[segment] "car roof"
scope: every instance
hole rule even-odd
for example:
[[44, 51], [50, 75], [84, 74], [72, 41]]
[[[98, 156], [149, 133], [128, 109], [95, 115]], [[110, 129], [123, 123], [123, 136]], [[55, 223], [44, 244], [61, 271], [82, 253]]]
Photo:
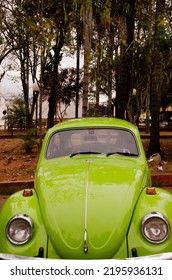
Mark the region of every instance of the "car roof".
[[107, 118], [109, 117], [92, 118], [88, 117], [90, 118], [85, 118], [73, 119], [61, 122], [62, 123], [57, 124], [51, 128], [50, 127], [48, 135], [57, 130], [61, 130], [70, 128], [74, 128], [93, 127], [102, 127], [119, 128], [128, 129], [136, 133], [137, 133], [137, 126], [136, 126], [125, 120], [116, 118]]

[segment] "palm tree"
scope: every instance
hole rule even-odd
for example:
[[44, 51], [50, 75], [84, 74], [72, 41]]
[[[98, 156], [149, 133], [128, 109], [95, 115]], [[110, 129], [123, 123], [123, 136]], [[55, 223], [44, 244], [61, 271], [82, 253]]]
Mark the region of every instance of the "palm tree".
[[22, 130], [26, 120], [26, 112], [24, 100], [21, 98], [16, 98], [13, 102], [12, 106], [7, 110], [7, 122], [8, 128], [12, 128], [16, 125], [19, 126], [20, 130]]
[[87, 117], [87, 113], [88, 97], [89, 77], [90, 79], [89, 68], [90, 57], [91, 45], [91, 38], [92, 20], [92, 1], [84, 0], [82, 0], [83, 8], [83, 32], [84, 50], [84, 68], [83, 87], [83, 111], [82, 113], [83, 117]]
[[163, 51], [161, 47], [160, 42], [162, 38], [162, 34], [164, 34], [164, 27], [163, 22], [165, 10], [165, 0], [157, 0], [156, 5], [155, 31], [154, 36], [154, 44], [152, 54], [152, 73], [151, 78], [150, 101], [151, 120], [150, 135], [150, 140], [149, 147], [147, 152], [147, 156], [151, 156], [149, 155], [156, 153], [161, 153], [160, 147], [159, 132], [159, 116], [161, 100], [161, 93], [163, 81], [163, 55], [162, 51]]

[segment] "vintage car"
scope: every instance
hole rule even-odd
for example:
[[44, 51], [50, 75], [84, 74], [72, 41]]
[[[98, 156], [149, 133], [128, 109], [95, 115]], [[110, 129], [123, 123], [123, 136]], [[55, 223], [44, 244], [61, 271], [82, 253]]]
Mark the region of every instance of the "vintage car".
[[151, 183], [151, 174], [137, 127], [126, 121], [113, 118], [87, 118], [65, 121], [46, 131], [35, 174], [34, 189], [25, 189], [10, 196], [5, 203], [0, 214], [0, 253], [22, 256], [58, 259], [124, 259], [172, 252], [172, 194], [162, 188], [154, 188]]

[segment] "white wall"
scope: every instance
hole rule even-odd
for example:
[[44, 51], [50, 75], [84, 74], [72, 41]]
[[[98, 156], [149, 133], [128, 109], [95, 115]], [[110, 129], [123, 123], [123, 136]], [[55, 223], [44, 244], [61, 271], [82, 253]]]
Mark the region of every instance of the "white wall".
[[4, 122], [3, 118], [4, 116], [3, 111], [6, 110], [7, 110], [6, 102], [2, 95], [0, 93], [0, 129], [4, 128]]
[[[67, 108], [66, 113], [64, 117], [64, 119], [75, 118], [75, 103], [74, 101], [70, 103], [72, 104]], [[48, 106], [48, 101], [44, 101], [42, 105], [42, 117], [43, 119], [47, 119], [48, 112], [49, 108], [48, 109], [49, 104]], [[81, 118], [82, 116], [82, 100], [81, 98], [79, 102], [78, 113], [78, 118]], [[38, 101], [38, 119], [39, 117], [39, 99]], [[63, 110], [65, 108], [63, 104], [61, 104], [61, 110]], [[35, 118], [36, 118], [35, 114], [34, 117]], [[59, 117], [57, 116], [56, 116], [57, 118]]]

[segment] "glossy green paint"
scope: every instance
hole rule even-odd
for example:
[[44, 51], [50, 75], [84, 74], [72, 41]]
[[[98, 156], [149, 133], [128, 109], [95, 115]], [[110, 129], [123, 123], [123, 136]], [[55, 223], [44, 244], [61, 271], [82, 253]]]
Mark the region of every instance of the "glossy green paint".
[[[36, 180], [36, 188], [40, 200], [43, 218], [45, 222], [45, 226], [49, 236], [50, 242], [54, 248], [54, 253], [63, 258], [78, 258], [83, 259], [98, 258], [127, 257], [126, 236], [135, 204], [141, 191], [146, 185], [150, 187], [150, 174], [137, 127], [123, 120], [101, 118], [97, 119], [92, 118], [90, 119], [73, 120], [61, 123], [49, 130], [46, 135], [38, 164]], [[72, 158], [66, 157], [49, 160], [45, 160], [44, 153], [49, 138], [57, 129], [60, 130], [71, 128], [96, 127], [107, 127], [111, 128], [115, 127], [131, 130], [138, 140], [140, 155], [138, 158], [128, 158], [119, 156], [93, 155], [87, 155], [77, 156]], [[87, 238], [88, 252], [84, 254], [84, 237], [85, 227], [87, 232]], [[88, 198], [86, 202], [86, 190]]]
[[145, 154], [141, 140], [139, 131], [137, 127], [129, 122], [128, 122], [124, 120], [113, 118], [87, 118], [83, 119], [75, 119], [67, 121], [65, 121], [56, 125], [48, 130], [44, 138], [44, 139], [39, 159], [38, 164], [38, 168], [44, 157], [44, 156], [47, 144], [51, 135], [57, 131], [70, 129], [89, 128], [99, 127], [104, 128], [116, 128], [125, 129], [132, 132], [135, 137], [139, 147], [140, 151], [140, 160], [144, 163], [146, 163], [146, 159]]
[[[151, 178], [139, 133], [137, 127], [123, 120], [104, 118], [89, 118], [67, 121], [59, 124], [47, 131], [42, 147], [35, 175], [35, 186], [32, 197], [23, 197], [22, 192], [19, 192], [10, 197], [5, 204], [0, 214], [0, 252], [16, 254], [27, 256], [36, 256], [40, 247], [44, 247], [44, 257], [50, 258], [87, 259], [123, 258], [130, 257], [132, 248], [136, 248], [140, 256], [143, 255], [172, 251], [172, 241], [171, 234], [169, 239], [162, 244], [158, 245], [151, 244], [144, 239], [141, 234], [141, 221], [145, 214], [154, 211], [161, 212], [168, 219], [171, 227], [172, 219], [171, 220], [172, 207], [172, 196], [168, 192], [158, 189], [156, 195], [149, 196], [145, 192], [145, 188], [151, 186]], [[45, 157], [45, 152], [50, 136], [58, 130], [76, 129], [85, 127], [90, 128], [98, 127], [105, 128], [118, 128], [131, 131], [135, 137], [138, 145], [139, 153], [139, 157], [128, 157], [116, 155], [112, 155], [108, 157], [104, 154], [97, 155], [89, 154], [72, 157], [66, 156], [47, 160]], [[5, 232], [6, 225], [10, 218], [16, 214], [22, 214], [26, 214], [32, 219], [35, 227], [33, 237], [28, 244], [19, 246], [13, 245], [6, 239]]]
[[[23, 191], [20, 191], [12, 195], [6, 201], [0, 213], [0, 252], [3, 253], [14, 254], [28, 256], [37, 256], [39, 248], [42, 247], [44, 248], [44, 256], [46, 256], [46, 252], [47, 236], [43, 222], [37, 197], [35, 190], [33, 190], [33, 195], [29, 197], [23, 197]], [[6, 237], [5, 230], [6, 232], [6, 226], [9, 220], [16, 214], [24, 214], [28, 215], [31, 219], [34, 225], [34, 231], [32, 239], [28, 243], [24, 245], [14, 245], [9, 242]]]
[[[68, 157], [52, 160], [41, 165], [37, 178], [36, 189], [38, 193], [43, 217], [47, 231], [51, 241], [57, 252], [63, 258], [110, 258], [118, 251], [126, 235], [136, 201], [146, 181], [145, 172], [146, 168], [137, 161], [137, 169], [136, 166], [136, 160], [119, 156], [112, 156], [108, 158], [105, 156], [82, 156], [71, 158]], [[84, 244], [84, 231], [86, 227], [88, 238], [88, 252], [86, 255], [83, 250]], [[87, 186], [87, 200], [86, 199], [86, 188]], [[55, 170], [52, 166], [56, 166]]]
[[[144, 189], [135, 208], [133, 217], [128, 236], [129, 252], [131, 258], [131, 248], [137, 248], [138, 254], [139, 256], [143, 256], [162, 253], [167, 252], [172, 252], [172, 194], [165, 190], [160, 188], [156, 188], [156, 195], [148, 195]], [[141, 226], [142, 220], [145, 215], [151, 212], [158, 212], [162, 214], [168, 221], [170, 226], [170, 235], [167, 240], [160, 244], [153, 244], [149, 242], [144, 239], [141, 233]]]

